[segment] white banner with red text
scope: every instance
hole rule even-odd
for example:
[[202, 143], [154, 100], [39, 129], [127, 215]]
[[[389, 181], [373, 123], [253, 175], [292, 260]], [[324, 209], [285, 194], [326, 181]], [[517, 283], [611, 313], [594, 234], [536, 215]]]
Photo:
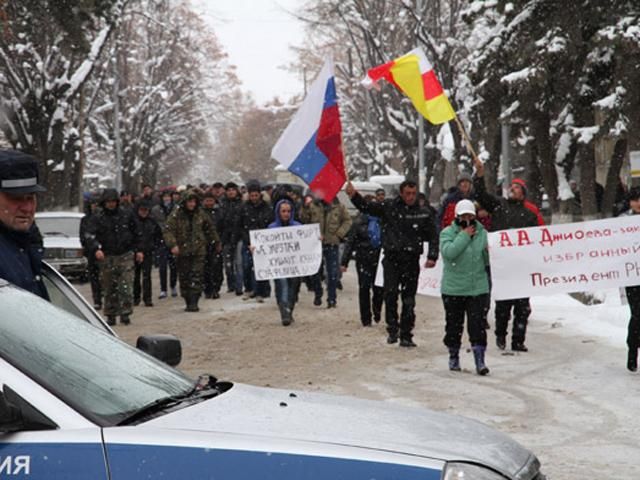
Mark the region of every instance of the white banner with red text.
[[[434, 268], [426, 268], [425, 265], [427, 260], [428, 248], [428, 243], [424, 242], [423, 253], [420, 258], [420, 271], [418, 280], [417, 293], [422, 295], [440, 297], [441, 293], [442, 263], [439, 258]], [[384, 270], [382, 265], [382, 261], [384, 257], [384, 250], [382, 250], [379, 260], [374, 284], [380, 287], [384, 287]]]
[[319, 270], [322, 260], [322, 248], [319, 224], [303, 225], [249, 231], [250, 237], [256, 280], [268, 280], [284, 278], [302, 277], [316, 274]]
[[597, 290], [607, 288], [640, 285], [640, 214], [586, 222], [507, 230], [489, 233], [489, 244], [492, 284], [493, 299], [502, 300], [554, 294]]

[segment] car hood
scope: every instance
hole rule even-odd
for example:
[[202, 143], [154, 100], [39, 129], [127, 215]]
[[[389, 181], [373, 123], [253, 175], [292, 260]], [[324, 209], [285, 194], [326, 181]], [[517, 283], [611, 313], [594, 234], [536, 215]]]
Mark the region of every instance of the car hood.
[[209, 431], [273, 437], [352, 446], [421, 456], [447, 461], [465, 461], [487, 465], [511, 478], [524, 467], [533, 454], [510, 438], [478, 422], [465, 418], [424, 409], [411, 408], [389, 403], [307, 392], [271, 389], [235, 384], [232, 389], [215, 398], [156, 418], [144, 424], [153, 427], [200, 431]]
[[69, 237], [69, 238], [61, 236], [45, 236], [43, 239], [45, 249], [57, 248], [68, 249], [81, 249], [82, 247], [80, 242], [79, 237]]

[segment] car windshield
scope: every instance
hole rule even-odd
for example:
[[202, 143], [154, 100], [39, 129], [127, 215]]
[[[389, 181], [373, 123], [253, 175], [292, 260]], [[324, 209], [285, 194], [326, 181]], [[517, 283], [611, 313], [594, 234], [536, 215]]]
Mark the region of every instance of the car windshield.
[[158, 399], [186, 394], [192, 389], [194, 382], [179, 372], [131, 347], [103, 330], [97, 328], [69, 313], [23, 290], [5, 284], [0, 286], [0, 356], [57, 396], [80, 413], [101, 426], [111, 426]]
[[36, 223], [43, 236], [48, 236], [63, 235], [67, 237], [79, 237], [80, 222], [82, 218], [72, 217], [57, 217], [53, 218], [49, 217], [36, 217]]

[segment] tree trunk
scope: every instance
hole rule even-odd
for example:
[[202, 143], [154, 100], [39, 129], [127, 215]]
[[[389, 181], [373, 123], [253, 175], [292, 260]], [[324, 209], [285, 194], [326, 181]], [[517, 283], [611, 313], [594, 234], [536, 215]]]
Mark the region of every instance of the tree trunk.
[[604, 190], [604, 194], [602, 202], [602, 211], [603, 217], [610, 217], [613, 211], [613, 206], [616, 200], [616, 196], [620, 182], [620, 172], [627, 152], [628, 142], [626, 138], [621, 138], [616, 141], [612, 155], [607, 175], [606, 184]]
[[596, 188], [596, 175], [595, 154], [592, 143], [580, 145], [579, 151], [580, 186], [583, 222], [599, 218], [597, 207], [595, 188]]

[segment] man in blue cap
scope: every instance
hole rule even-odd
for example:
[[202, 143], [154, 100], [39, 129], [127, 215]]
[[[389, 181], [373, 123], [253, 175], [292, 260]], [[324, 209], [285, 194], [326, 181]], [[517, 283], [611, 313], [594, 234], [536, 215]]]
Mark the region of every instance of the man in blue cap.
[[48, 294], [41, 277], [42, 260], [44, 252], [41, 235], [34, 221], [37, 204], [37, 193], [47, 190], [38, 184], [39, 178], [38, 161], [30, 155], [14, 150], [0, 149], [0, 277], [22, 288], [48, 300]]

